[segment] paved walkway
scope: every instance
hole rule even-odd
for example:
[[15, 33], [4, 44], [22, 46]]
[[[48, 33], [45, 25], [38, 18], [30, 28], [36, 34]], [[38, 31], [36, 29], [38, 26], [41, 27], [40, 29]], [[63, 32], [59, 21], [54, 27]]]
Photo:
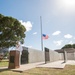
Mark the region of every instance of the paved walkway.
[[60, 69], [64, 68], [66, 64], [64, 63], [62, 62], [64, 61], [55, 61], [57, 62], [52, 62], [45, 64], [45, 62], [33, 63], [22, 65], [21, 64], [20, 68], [16, 69], [11, 69], [12, 71], [16, 71], [19, 72], [17, 71], [22, 72], [26, 70], [27, 70], [38, 67], [42, 67], [53, 68], [60, 68]]
[[[46, 64], [44, 63], [46, 62], [33, 63], [21, 65], [20, 68], [14, 69], [10, 69], [13, 71], [23, 72], [23, 71], [31, 69], [37, 67], [41, 67], [54, 68], [58, 68], [63, 69], [64, 68], [66, 64], [73, 65], [75, 65], [75, 61], [74, 60], [70, 60], [65, 63], [62, 61], [51, 62]], [[5, 69], [9, 69], [7, 67], [3, 67], [1, 68], [0, 66], [0, 70]]]
[[58, 68], [63, 69], [65, 66], [67, 64], [62, 61], [57, 61], [55, 62], [51, 62], [43, 65], [39, 65], [36, 67], [41, 67], [54, 68]]
[[75, 65], [75, 60], [69, 60], [65, 63], [68, 65]]
[[32, 63], [28, 64], [20, 65], [20, 68], [14, 69], [10, 69], [13, 71], [18, 71], [16, 72], [20, 71], [18, 72], [23, 72], [23, 71], [31, 69], [37, 67], [37, 66], [45, 63], [46, 62], [40, 62], [38, 63]]
[[4, 70], [8, 69], [8, 67], [0, 67], [0, 70]]

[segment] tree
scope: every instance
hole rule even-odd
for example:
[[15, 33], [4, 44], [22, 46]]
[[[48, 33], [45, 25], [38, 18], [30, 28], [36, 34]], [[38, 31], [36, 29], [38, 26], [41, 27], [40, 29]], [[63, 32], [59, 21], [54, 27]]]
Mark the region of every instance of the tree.
[[70, 44], [68, 44], [64, 46], [63, 45], [62, 49], [67, 48], [72, 48], [74, 47]]
[[3, 57], [5, 58], [6, 56], [8, 59], [9, 55], [9, 52], [5, 52]]
[[75, 48], [75, 44], [73, 44], [72, 47]]
[[25, 32], [26, 30], [24, 26], [22, 25], [21, 24], [18, 20], [12, 17], [5, 16], [1, 14], [0, 15], [0, 48], [8, 48], [15, 45], [16, 43], [16, 41], [22, 41], [22, 43], [25, 37]]

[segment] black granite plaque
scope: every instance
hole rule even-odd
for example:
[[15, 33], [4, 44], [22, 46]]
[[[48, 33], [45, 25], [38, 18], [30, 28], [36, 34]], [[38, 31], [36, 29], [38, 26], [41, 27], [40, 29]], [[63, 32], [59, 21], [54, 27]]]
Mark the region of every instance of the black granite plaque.
[[10, 56], [10, 63], [14, 63], [14, 56]]

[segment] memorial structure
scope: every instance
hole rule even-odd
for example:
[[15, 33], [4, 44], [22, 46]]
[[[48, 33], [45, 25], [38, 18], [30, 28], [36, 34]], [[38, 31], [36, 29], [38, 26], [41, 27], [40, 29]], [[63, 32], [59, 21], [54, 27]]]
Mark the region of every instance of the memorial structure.
[[19, 68], [20, 67], [19, 62], [19, 58], [20, 52], [16, 50], [12, 50], [14, 51], [10, 51], [9, 61], [9, 65], [8, 68], [11, 69]]

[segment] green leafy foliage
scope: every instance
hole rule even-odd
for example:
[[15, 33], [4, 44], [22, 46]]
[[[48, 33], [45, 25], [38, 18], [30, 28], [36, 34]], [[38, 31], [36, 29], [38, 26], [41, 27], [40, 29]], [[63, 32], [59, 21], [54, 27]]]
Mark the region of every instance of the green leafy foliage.
[[75, 48], [75, 44], [73, 44], [72, 47]]
[[5, 48], [3, 47], [7, 48], [15, 45], [16, 43], [16, 41], [21, 41], [22, 39], [22, 42], [25, 37], [25, 32], [26, 30], [24, 26], [22, 25], [21, 24], [18, 20], [12, 17], [4, 16], [0, 14], [0, 48]]
[[75, 48], [75, 44], [66, 44], [66, 45], [62, 47], [62, 49], [67, 48]]

